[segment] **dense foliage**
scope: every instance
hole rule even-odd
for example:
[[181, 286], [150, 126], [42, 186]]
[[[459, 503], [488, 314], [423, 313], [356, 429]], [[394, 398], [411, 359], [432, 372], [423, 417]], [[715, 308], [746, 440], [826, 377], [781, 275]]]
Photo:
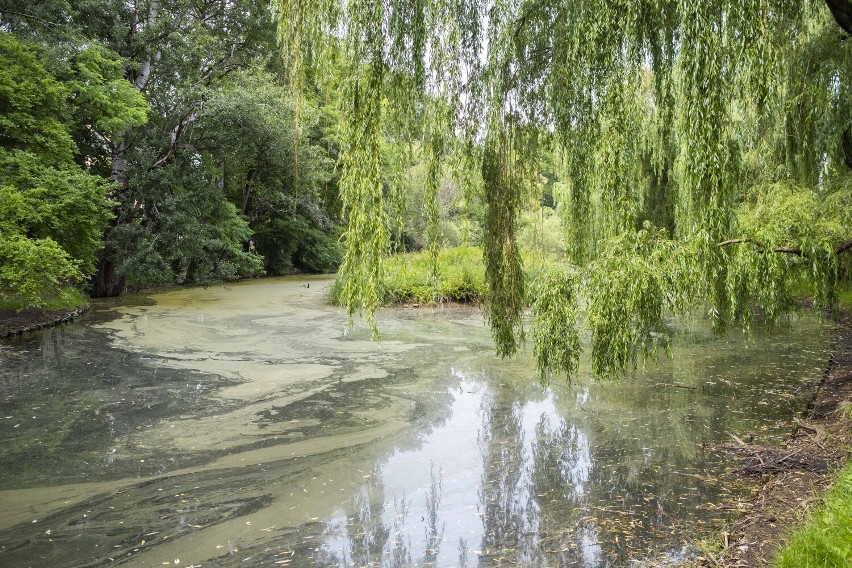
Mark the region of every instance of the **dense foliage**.
[[91, 172], [90, 163], [100, 157], [84, 142], [129, 124], [142, 124], [145, 119], [146, 103], [123, 78], [121, 67], [114, 55], [96, 46], [82, 46], [64, 50], [52, 61], [53, 73], [38, 60], [37, 49], [4, 32], [0, 32], [0, 196], [0, 293], [12, 304], [41, 306], [65, 284], [81, 282], [94, 271], [94, 256], [100, 248], [102, 233], [110, 216], [106, 179]]
[[[852, 155], [852, 55], [850, 7], [847, 1], [652, 0], [591, 3], [580, 0], [499, 0], [495, 2], [444, 0], [375, 0], [333, 1], [278, 0], [279, 28], [293, 87], [321, 86], [335, 66], [345, 68], [339, 88], [343, 174], [341, 185], [347, 223], [342, 277], [343, 299], [352, 313], [363, 309], [369, 320], [381, 299], [383, 257], [389, 251], [387, 203], [394, 200], [394, 191], [382, 193], [381, 135], [419, 143], [428, 172], [426, 206], [434, 211], [442, 162], [459, 162], [478, 175], [484, 204], [482, 235], [488, 290], [487, 311], [499, 353], [513, 354], [524, 334], [522, 315], [529, 300], [533, 305], [535, 351], [543, 374], [574, 369], [576, 341], [554, 341], [555, 332], [574, 337], [582, 324], [591, 329], [595, 373], [617, 374], [667, 342], [664, 315], [705, 308], [718, 330], [759, 313], [774, 322], [791, 308], [790, 287], [805, 282], [814, 289], [817, 308], [831, 308], [844, 254], [852, 245], [849, 220]], [[561, 157], [561, 180], [552, 188], [566, 228], [566, 276], [550, 275], [531, 298], [524, 282], [518, 237], [526, 197], [539, 180], [542, 156], [554, 151]], [[557, 320], [539, 311], [563, 303], [574, 305]], [[441, 237], [432, 213], [430, 243]], [[580, 307], [588, 309], [584, 319], [573, 316]]]
[[340, 209], [335, 168], [338, 148], [333, 129], [334, 110], [317, 97], [303, 96], [297, 103], [274, 70], [281, 67], [276, 58], [275, 27], [267, 0], [212, 1], [152, 0], [130, 3], [107, 0], [41, 0], [25, 3], [0, 0], [2, 64], [0, 70], [0, 183], [2, 218], [0, 287], [21, 306], [39, 304], [64, 283], [87, 284], [94, 296], [117, 295], [130, 286], [222, 281], [263, 273], [282, 274], [296, 270], [331, 271], [341, 262], [337, 242]]
[[[542, 375], [573, 370], [580, 331], [590, 329], [596, 373], [617, 374], [668, 344], [665, 316], [705, 309], [720, 332], [734, 320], [781, 319], [792, 306], [792, 291], [811, 288], [818, 309], [833, 307], [838, 281], [850, 274], [852, 210], [851, 6], [847, 0], [770, 1], [618, 0], [599, 5], [577, 0], [352, 0], [201, 0], [40, 0], [26, 5], [0, 0], [3, 65], [0, 69], [0, 190], [3, 294], [35, 305], [62, 284], [90, 282], [94, 295], [116, 295], [132, 285], [219, 281], [253, 275], [340, 269], [340, 298], [353, 315], [362, 309], [368, 318], [385, 299], [385, 263], [390, 252], [425, 249], [429, 285], [440, 284], [442, 245], [478, 245], [483, 251], [486, 309], [499, 354], [510, 355], [524, 343], [526, 310], [532, 307], [532, 336]], [[525, 276], [522, 254], [563, 264], [537, 283]]]

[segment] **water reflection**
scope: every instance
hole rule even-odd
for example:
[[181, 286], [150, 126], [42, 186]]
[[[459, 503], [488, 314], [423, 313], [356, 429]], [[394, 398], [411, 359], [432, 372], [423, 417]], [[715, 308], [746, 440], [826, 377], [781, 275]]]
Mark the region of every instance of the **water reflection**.
[[[721, 438], [732, 423], [737, 405], [703, 408], [690, 388], [664, 392], [626, 383], [615, 387], [557, 387], [529, 397], [518, 392], [529, 387], [453, 371], [461, 386], [446, 390], [452, 397], [450, 412], [409, 450], [398, 451], [378, 466], [355, 496], [353, 513], [340, 512], [328, 521], [318, 564], [332, 566], [490, 566], [513, 565], [542, 566], [618, 566], [644, 559], [652, 563], [683, 561], [688, 552], [683, 535], [685, 526], [698, 531], [702, 525], [727, 518], [715, 505], [737, 489], [718, 477], [725, 465], [703, 447]], [[672, 381], [672, 373], [664, 373], [660, 381]], [[679, 396], [695, 403], [682, 405]]]
[[[556, 384], [545, 390], [536, 383], [529, 358], [502, 361], [493, 356], [489, 333], [477, 311], [395, 311], [382, 314], [383, 344], [368, 343], [366, 330], [341, 337], [333, 312], [318, 299], [293, 296], [274, 313], [255, 299], [280, 292], [266, 281], [234, 287], [239, 304], [216, 312], [219, 299], [185, 304], [186, 311], [151, 305], [112, 324], [118, 334], [78, 324], [7, 343], [0, 364], [0, 566], [87, 566], [118, 562], [132, 566], [179, 565], [396, 566], [623, 566], [632, 562], [673, 563], [689, 554], [682, 531], [716, 527], [732, 514], [718, 504], [744, 494], [723, 477], [727, 464], [704, 449], [734, 433], [750, 433], [763, 442], [782, 437], [820, 376], [827, 352], [826, 334], [809, 321], [800, 322], [805, 332], [719, 339], [697, 330], [676, 338], [673, 358], [616, 384]], [[169, 301], [184, 307], [181, 292]]]

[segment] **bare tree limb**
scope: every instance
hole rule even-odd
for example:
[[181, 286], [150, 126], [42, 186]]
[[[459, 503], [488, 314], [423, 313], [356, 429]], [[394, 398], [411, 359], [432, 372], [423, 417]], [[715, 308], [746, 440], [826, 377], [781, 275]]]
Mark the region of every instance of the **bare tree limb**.
[[194, 109], [190, 109], [189, 113], [185, 115], [179, 120], [177, 125], [172, 130], [170, 137], [170, 144], [165, 153], [160, 156], [153, 164], [148, 167], [149, 171], [153, 170], [168, 163], [176, 156], [179, 144], [182, 136], [187, 127], [194, 123], [198, 118], [198, 114]]
[[852, 249], [852, 239], [851, 239], [835, 247], [835, 254], [839, 255], [851, 249]]
[[62, 24], [57, 23], [49, 21], [35, 15], [21, 12], [11, 11], [7, 11], [6, 13], [11, 15], [18, 16], [30, 20], [34, 20], [43, 24], [57, 28], [61, 28]]
[[[139, 72], [132, 82], [139, 91], [143, 91], [147, 85], [150, 77], [152, 66], [152, 58], [149, 54], [142, 63]], [[154, 27], [157, 18], [159, 6], [159, 0], [151, 0], [149, 8], [148, 20], [147, 25], [149, 29]], [[154, 57], [159, 60], [159, 49]]]

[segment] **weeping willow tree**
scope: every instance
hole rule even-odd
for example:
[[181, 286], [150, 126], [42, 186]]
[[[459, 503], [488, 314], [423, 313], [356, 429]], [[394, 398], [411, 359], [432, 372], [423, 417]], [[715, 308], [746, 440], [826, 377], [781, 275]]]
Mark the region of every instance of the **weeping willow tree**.
[[[832, 307], [842, 255], [852, 247], [852, 40], [852, 5], [846, 0], [610, 0], [606, 2], [566, 0], [277, 0], [280, 36], [294, 89], [323, 88], [327, 77], [338, 76], [343, 140], [341, 187], [347, 222], [342, 296], [352, 315], [362, 310], [370, 322], [380, 300], [382, 259], [390, 248], [378, 142], [384, 134], [401, 144], [418, 139], [428, 166], [432, 227], [438, 227], [436, 195], [441, 162], [452, 153], [477, 166], [485, 192], [486, 210], [483, 245], [489, 291], [487, 312], [499, 354], [514, 354], [523, 338], [523, 312], [531, 304], [534, 350], [543, 377], [577, 370], [580, 325], [591, 329], [593, 369], [597, 375], [617, 374], [667, 344], [664, 316], [706, 308], [717, 329], [759, 315], [773, 322], [791, 309], [791, 285], [812, 285], [818, 309]], [[533, 173], [540, 143], [555, 144], [563, 158], [563, 181], [560, 202], [570, 252], [565, 264], [526, 290], [516, 236], [521, 197]], [[429, 235], [435, 251], [440, 236], [434, 228]]]

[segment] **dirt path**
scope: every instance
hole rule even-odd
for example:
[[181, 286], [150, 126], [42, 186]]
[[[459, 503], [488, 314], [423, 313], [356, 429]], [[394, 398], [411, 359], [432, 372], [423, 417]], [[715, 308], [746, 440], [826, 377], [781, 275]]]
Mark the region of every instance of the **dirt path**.
[[761, 448], [738, 443], [727, 448], [742, 460], [743, 470], [755, 475], [763, 475], [767, 482], [741, 518], [722, 536], [726, 541], [724, 550], [714, 558], [708, 560], [706, 565], [730, 568], [770, 566], [775, 555], [785, 541], [787, 532], [801, 524], [828, 486], [832, 478], [832, 471], [843, 464], [852, 449], [852, 316], [845, 316], [835, 338], [834, 354], [826, 372], [826, 376], [806, 417], [797, 420], [797, 430], [784, 448]]

